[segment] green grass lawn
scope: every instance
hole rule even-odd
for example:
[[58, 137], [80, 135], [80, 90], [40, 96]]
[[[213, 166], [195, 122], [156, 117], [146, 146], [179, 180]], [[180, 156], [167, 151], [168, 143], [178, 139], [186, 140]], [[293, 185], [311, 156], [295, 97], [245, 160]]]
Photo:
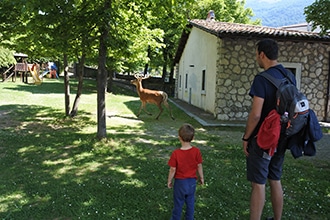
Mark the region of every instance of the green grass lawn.
[[[196, 129], [196, 135], [193, 144], [201, 149], [204, 161], [203, 165], [206, 185], [197, 187], [195, 219], [248, 219], [250, 184], [245, 177], [245, 159], [241, 145], [241, 138], [244, 128], [204, 128], [178, 108], [171, 104], [176, 121], [172, 121], [166, 109], [158, 121], [154, 119], [158, 110], [155, 106], [148, 106], [148, 110], [155, 113], [152, 117], [142, 112], [139, 118], [135, 117], [141, 103], [135, 92], [117, 88], [106, 96], [107, 122], [107, 139], [100, 141], [96, 139], [97, 124], [96, 93], [95, 81], [85, 79], [84, 90], [76, 118], [65, 118], [64, 107], [64, 86], [62, 80], [45, 79], [41, 86], [9, 82], [0, 83], [0, 219], [7, 219], [119, 219], [168, 220], [171, 214], [172, 204], [172, 190], [166, 188], [168, 169], [167, 162], [172, 151], [179, 146], [177, 131], [182, 123], [192, 123]], [[282, 219], [330, 219], [330, 161], [308, 160], [301, 158], [294, 160], [288, 151], [285, 163], [283, 180], [285, 205]], [[270, 200], [267, 196], [263, 217], [272, 216]], [[77, 81], [71, 80], [71, 104], [74, 100]]]

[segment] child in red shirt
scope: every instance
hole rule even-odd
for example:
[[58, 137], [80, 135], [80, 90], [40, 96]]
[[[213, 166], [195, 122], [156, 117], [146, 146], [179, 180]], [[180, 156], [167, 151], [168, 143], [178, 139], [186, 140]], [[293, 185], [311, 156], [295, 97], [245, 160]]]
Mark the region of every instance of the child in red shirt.
[[[191, 142], [194, 137], [195, 130], [193, 126], [189, 124], [183, 124], [179, 130], [179, 139], [182, 147], [173, 151], [167, 165], [171, 166], [170, 167], [167, 186], [174, 189], [173, 193], [174, 207], [172, 212], [172, 216], [171, 220], [180, 220], [181, 218], [182, 207], [186, 202], [186, 209], [185, 220], [194, 220], [194, 208], [196, 185], [197, 176], [196, 173], [197, 172], [200, 179], [200, 182], [203, 186], [204, 180], [202, 164], [202, 156], [200, 151], [197, 147], [191, 146]], [[173, 187], [172, 183], [173, 177], [175, 179]]]

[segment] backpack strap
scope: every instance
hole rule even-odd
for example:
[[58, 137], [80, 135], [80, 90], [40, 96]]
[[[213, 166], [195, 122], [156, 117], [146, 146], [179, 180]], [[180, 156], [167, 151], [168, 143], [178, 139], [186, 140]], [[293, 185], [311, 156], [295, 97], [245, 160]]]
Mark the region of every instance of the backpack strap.
[[260, 76], [264, 77], [265, 78], [269, 81], [278, 89], [281, 84], [287, 80], [286, 78], [282, 79], [278, 79], [272, 76], [265, 71], [261, 73], [260, 72]]
[[294, 84], [293, 80], [290, 78], [289, 74], [294, 75], [292, 73], [285, 69], [284, 68], [284, 72], [283, 69], [278, 67], [279, 66], [274, 66], [275, 69], [279, 70], [282, 74], [283, 75], [289, 80], [291, 84]]
[[[286, 78], [280, 79], [278, 79], [274, 77], [269, 74], [268, 74], [267, 70], [259, 74], [269, 81], [277, 88], [279, 88], [280, 84], [286, 82], [284, 81], [288, 81], [292, 84], [294, 84], [293, 80], [290, 78], [289, 73], [285, 68], [285, 71], [284, 71], [276, 66], [272, 67], [276, 69]], [[290, 73], [293, 75], [291, 72]]]

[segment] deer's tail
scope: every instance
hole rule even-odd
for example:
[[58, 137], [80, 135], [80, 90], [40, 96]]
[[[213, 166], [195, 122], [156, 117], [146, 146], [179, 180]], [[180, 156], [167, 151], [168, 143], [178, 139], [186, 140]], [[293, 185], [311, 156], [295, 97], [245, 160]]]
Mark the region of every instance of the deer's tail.
[[161, 94], [163, 98], [162, 103], [167, 103], [168, 98], [168, 94], [165, 92], [163, 90]]
[[173, 116], [172, 111], [169, 104], [168, 103], [168, 94], [165, 92], [163, 90], [161, 94], [163, 98], [162, 102], [165, 106], [166, 107], [167, 107], [170, 112], [170, 115], [173, 120], [175, 120]]

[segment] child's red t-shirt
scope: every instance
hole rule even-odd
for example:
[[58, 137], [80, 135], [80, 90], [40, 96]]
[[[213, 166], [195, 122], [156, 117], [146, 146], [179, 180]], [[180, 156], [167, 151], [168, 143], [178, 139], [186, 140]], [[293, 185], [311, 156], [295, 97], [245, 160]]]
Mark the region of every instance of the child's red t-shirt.
[[178, 149], [174, 150], [167, 164], [171, 167], [176, 167], [176, 172], [174, 178], [181, 179], [192, 178], [196, 178], [197, 180], [196, 170], [197, 172], [198, 164], [202, 164], [202, 156], [200, 150], [196, 147], [192, 147], [191, 149], [185, 150]]

